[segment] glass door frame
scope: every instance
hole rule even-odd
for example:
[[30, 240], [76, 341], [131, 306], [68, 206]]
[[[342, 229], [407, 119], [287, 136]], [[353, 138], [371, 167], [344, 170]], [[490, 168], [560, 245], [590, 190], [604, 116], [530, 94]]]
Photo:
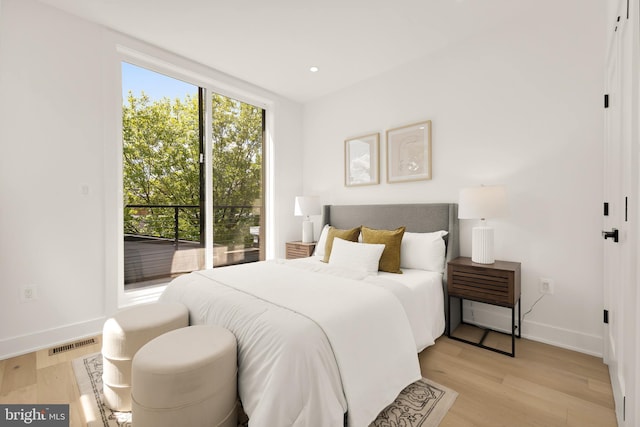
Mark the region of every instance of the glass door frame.
[[[118, 75], [117, 80], [119, 93], [122, 92], [121, 62], [125, 62], [184, 81], [199, 87], [200, 113], [202, 117], [200, 121], [201, 130], [200, 135], [202, 153], [212, 153], [212, 137], [211, 132], [212, 120], [210, 116], [212, 96], [215, 93], [261, 108], [263, 112], [262, 117], [262, 188], [261, 225], [264, 225], [261, 242], [261, 258], [268, 258], [268, 252], [271, 247], [267, 239], [273, 226], [273, 221], [268, 213], [273, 210], [269, 199], [273, 193], [270, 164], [272, 160], [272, 152], [270, 130], [273, 126], [272, 117], [267, 113], [272, 108], [272, 101], [241, 90], [236, 90], [227, 84], [219, 82], [203, 74], [176, 65], [122, 45], [117, 45], [115, 58], [117, 62]], [[124, 254], [123, 235], [124, 217], [123, 213], [122, 106], [122, 97], [117, 97], [117, 116], [118, 120], [117, 131], [117, 169], [118, 179], [116, 192], [118, 196], [116, 201], [118, 240], [116, 247], [117, 255], [115, 260], [108, 256], [107, 269], [111, 264], [116, 269], [115, 280], [109, 280], [112, 275], [107, 273], [106, 307], [108, 312], [112, 311], [109, 307], [121, 308], [138, 304], [156, 301], [165, 288], [166, 284], [124, 292], [124, 275], [123, 258]], [[213, 268], [213, 165], [212, 156], [204, 155], [200, 163], [201, 187], [204, 181], [204, 191], [200, 190], [200, 203], [204, 205], [204, 241], [205, 268]], [[108, 283], [116, 281], [117, 291], [114, 296]]]

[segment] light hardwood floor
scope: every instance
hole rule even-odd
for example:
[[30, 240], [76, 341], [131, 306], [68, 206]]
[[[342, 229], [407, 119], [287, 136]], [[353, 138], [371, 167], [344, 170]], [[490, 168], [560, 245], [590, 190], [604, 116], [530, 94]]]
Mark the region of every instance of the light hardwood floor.
[[[616, 426], [612, 394], [607, 368], [598, 358], [523, 339], [517, 342], [517, 357], [513, 358], [442, 337], [435, 344], [420, 354], [422, 375], [458, 391], [459, 395], [440, 427], [467, 427], [588, 426], [601, 427]], [[0, 361], [0, 403], [70, 403], [70, 427], [85, 426], [80, 399], [71, 364], [72, 359], [101, 350], [100, 336], [96, 344], [51, 356], [44, 350]], [[496, 338], [492, 345], [505, 345], [501, 338]]]
[[[599, 358], [524, 339], [516, 340], [516, 357], [512, 358], [478, 347], [441, 337], [436, 344], [419, 354], [423, 376], [455, 390], [460, 394], [441, 424], [440, 427], [495, 427], [499, 426], [512, 427], [544, 426], [599, 427], [617, 426], [615, 415], [612, 391], [607, 367]], [[486, 344], [510, 351], [510, 337], [498, 334], [491, 334]]]
[[81, 401], [72, 366], [71, 361], [86, 354], [99, 352], [101, 348], [101, 337], [97, 336], [94, 344], [49, 356], [47, 349], [0, 361], [0, 404], [69, 404], [70, 427], [82, 427], [87, 425], [81, 407]]

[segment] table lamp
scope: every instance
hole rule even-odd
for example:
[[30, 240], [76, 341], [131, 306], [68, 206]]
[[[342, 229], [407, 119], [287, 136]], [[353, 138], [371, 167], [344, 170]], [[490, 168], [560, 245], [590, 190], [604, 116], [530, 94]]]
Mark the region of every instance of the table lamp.
[[317, 215], [321, 214], [321, 210], [319, 200], [317, 197], [301, 196], [296, 196], [295, 201], [294, 216], [303, 216], [305, 217], [302, 223], [302, 243], [309, 243], [313, 242], [314, 234], [313, 222], [309, 220], [309, 215]]
[[493, 228], [486, 223], [487, 218], [497, 218], [505, 215], [507, 210], [506, 193], [504, 186], [481, 186], [461, 189], [459, 195], [459, 202], [458, 219], [481, 219], [480, 225], [473, 227], [472, 232], [472, 261], [476, 263], [485, 264], [490, 264], [494, 263], [494, 237]]

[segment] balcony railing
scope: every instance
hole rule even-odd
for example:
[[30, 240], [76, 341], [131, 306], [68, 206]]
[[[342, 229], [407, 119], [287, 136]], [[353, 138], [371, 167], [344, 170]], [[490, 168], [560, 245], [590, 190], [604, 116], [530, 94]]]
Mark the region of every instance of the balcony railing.
[[[163, 239], [168, 239], [170, 235], [168, 231], [172, 229], [171, 237], [177, 250], [178, 249], [180, 240], [180, 210], [193, 210], [198, 223], [194, 225], [193, 216], [183, 214], [183, 220], [186, 216], [186, 220], [190, 225], [200, 227], [200, 222], [199, 215], [200, 206], [196, 205], [174, 205], [152, 204], [148, 205], [138, 204], [127, 205], [125, 209], [129, 209], [129, 214], [130, 221], [127, 221], [128, 216], [125, 212], [125, 234], [132, 234], [140, 236], [153, 237]], [[182, 238], [193, 243], [195, 235], [192, 231]], [[171, 212], [169, 216], [160, 212], [165, 211]], [[196, 241], [202, 241], [201, 236]]]
[[[204, 230], [200, 206], [194, 205], [144, 204], [126, 205], [124, 214], [125, 284], [166, 278], [204, 268]], [[260, 208], [248, 205], [214, 205], [213, 219], [214, 233], [213, 262], [214, 266], [221, 266], [256, 261], [260, 259]]]

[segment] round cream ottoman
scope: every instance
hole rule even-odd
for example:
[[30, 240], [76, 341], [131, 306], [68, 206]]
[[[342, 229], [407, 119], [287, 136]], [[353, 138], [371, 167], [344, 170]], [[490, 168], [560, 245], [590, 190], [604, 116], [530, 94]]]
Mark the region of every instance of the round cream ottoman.
[[188, 326], [189, 322], [189, 314], [185, 305], [178, 303], [152, 303], [122, 310], [106, 321], [103, 328], [103, 343], [102, 347], [103, 365], [103, 390], [105, 403], [111, 408], [118, 411], [131, 411], [131, 366], [134, 355], [141, 347], [155, 337], [172, 330]]
[[229, 331], [216, 325], [198, 325], [175, 330], [153, 339], [141, 348], [134, 357], [132, 367], [132, 424], [136, 427], [173, 427], [178, 426], [201, 427], [237, 427], [237, 350], [236, 337]]

